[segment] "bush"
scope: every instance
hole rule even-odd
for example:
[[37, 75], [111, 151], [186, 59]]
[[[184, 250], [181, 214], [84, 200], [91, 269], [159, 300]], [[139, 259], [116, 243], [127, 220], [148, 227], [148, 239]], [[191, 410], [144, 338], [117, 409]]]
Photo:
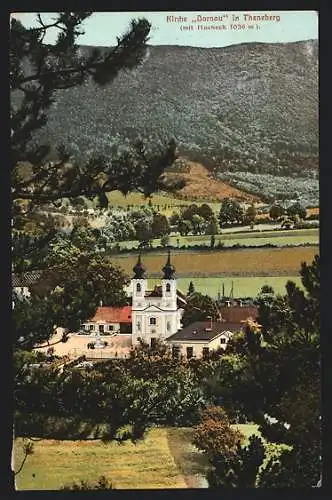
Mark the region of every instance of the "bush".
[[204, 451], [210, 460], [211, 460], [220, 455], [225, 457], [230, 456], [236, 452], [238, 443], [242, 443], [245, 437], [237, 430], [232, 429], [230, 422], [226, 413], [221, 407], [213, 406], [201, 412], [201, 423], [194, 428], [193, 444], [200, 450]]
[[89, 481], [83, 480], [82, 479], [78, 482], [74, 482], [70, 484], [65, 485], [60, 488], [62, 490], [76, 491], [95, 490], [109, 490], [113, 489], [112, 483], [109, 482], [106, 477], [102, 475], [98, 480], [98, 481], [94, 483], [90, 483]]

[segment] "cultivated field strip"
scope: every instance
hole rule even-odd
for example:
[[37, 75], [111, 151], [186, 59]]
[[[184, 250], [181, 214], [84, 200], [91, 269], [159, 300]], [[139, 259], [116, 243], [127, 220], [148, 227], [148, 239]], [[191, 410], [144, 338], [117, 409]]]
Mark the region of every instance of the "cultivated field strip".
[[[298, 275], [301, 262], [311, 263], [315, 255], [319, 253], [319, 246], [301, 247], [257, 249], [253, 248], [247, 249], [212, 251], [188, 251], [178, 254], [176, 250], [172, 250], [172, 262], [175, 267], [178, 276], [214, 276], [218, 275], [233, 276], [267, 276]], [[161, 270], [165, 263], [166, 252], [142, 253], [142, 261], [151, 277], [161, 274]], [[113, 262], [119, 266], [130, 275], [137, 260], [137, 253], [128, 255], [117, 255], [112, 258]]]

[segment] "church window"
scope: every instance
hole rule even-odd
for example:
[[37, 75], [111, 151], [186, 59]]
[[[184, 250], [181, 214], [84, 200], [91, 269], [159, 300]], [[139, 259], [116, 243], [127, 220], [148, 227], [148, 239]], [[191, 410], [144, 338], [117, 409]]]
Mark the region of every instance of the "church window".
[[150, 320], [150, 325], [156, 325], [156, 318], [155, 317], [151, 317]]
[[166, 285], [166, 292], [169, 293], [170, 293], [171, 289], [171, 286], [168, 282]]
[[136, 288], [137, 293], [140, 293], [141, 291], [141, 284], [139, 283], [137, 283]]

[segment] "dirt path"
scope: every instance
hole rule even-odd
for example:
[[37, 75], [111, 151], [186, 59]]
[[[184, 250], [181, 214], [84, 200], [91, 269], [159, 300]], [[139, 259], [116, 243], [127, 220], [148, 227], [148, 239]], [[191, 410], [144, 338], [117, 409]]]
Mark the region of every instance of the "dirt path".
[[187, 488], [207, 488], [208, 484], [205, 475], [208, 466], [207, 461], [203, 454], [198, 451], [191, 443], [192, 428], [169, 428], [167, 431], [168, 444], [178, 469], [182, 472]]

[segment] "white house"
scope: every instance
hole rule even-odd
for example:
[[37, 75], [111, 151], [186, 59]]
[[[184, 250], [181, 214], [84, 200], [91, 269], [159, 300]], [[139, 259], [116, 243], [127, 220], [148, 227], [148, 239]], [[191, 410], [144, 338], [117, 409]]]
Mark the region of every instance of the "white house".
[[102, 306], [98, 307], [94, 316], [87, 320], [82, 325], [83, 329], [81, 333], [86, 334], [95, 335], [97, 332], [101, 335], [126, 334], [131, 333], [132, 315], [131, 311], [132, 309], [130, 305], [123, 307], [104, 307]]
[[202, 321], [194, 322], [171, 336], [167, 338], [167, 343], [171, 346], [173, 355], [174, 357], [178, 357], [181, 355], [188, 359], [192, 357], [200, 358], [208, 356], [209, 353], [221, 349], [225, 350], [228, 342], [235, 332], [242, 330], [242, 323], [228, 323], [220, 321], [212, 323], [212, 320], [206, 322]]

